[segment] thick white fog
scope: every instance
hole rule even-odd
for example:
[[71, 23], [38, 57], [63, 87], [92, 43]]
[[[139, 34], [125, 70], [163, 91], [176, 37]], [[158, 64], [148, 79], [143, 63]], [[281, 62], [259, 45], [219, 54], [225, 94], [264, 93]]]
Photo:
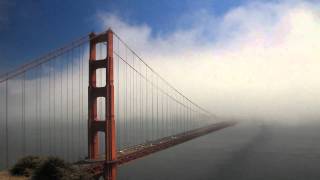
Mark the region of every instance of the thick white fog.
[[320, 80], [319, 76], [320, 62], [320, 3], [316, 1], [291, 1], [273, 2], [251, 1], [250, 3], [231, 9], [222, 16], [213, 16], [214, 12], [209, 12], [205, 10], [186, 15], [177, 21], [177, 27], [181, 27], [170, 33], [155, 32], [148, 24], [138, 24], [130, 23], [116, 14], [101, 12], [97, 15], [98, 19], [97, 23], [101, 24], [101, 30], [110, 27], [121, 37], [149, 64], [172, 84], [196, 102], [219, 116], [280, 122], [294, 124], [309, 121], [320, 121]]

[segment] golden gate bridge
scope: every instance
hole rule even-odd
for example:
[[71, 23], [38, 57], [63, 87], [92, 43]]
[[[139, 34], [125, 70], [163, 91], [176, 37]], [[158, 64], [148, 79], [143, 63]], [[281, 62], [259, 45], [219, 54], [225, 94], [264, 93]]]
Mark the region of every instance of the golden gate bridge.
[[53, 51], [0, 77], [0, 169], [7, 169], [20, 158], [27, 155], [43, 155], [58, 156], [72, 163], [77, 162], [86, 170], [90, 171], [98, 177], [102, 175], [107, 179], [116, 179], [117, 167], [131, 161], [184, 142], [208, 133], [234, 125], [234, 121], [223, 120], [195, 103], [175, 88], [156, 72], [144, 61], [115, 33], [110, 29], [98, 34], [92, 33], [88, 36], [83, 37], [63, 47]]

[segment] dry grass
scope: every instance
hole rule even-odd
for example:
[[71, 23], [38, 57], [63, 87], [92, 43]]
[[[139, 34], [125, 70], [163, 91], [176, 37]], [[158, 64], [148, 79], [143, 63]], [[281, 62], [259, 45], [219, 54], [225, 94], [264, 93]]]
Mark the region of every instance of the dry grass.
[[11, 176], [8, 171], [1, 171], [0, 174], [0, 180], [25, 180], [29, 179], [27, 177], [19, 176]]

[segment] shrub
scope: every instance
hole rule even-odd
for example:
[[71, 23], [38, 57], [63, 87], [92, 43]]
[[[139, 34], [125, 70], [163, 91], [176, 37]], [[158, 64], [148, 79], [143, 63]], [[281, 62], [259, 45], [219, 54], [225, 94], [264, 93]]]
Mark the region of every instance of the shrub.
[[45, 161], [41, 163], [39, 167], [35, 169], [33, 173], [32, 180], [89, 180], [93, 179], [91, 174], [86, 173], [88, 172], [81, 171], [81, 169], [73, 167], [68, 163], [56, 157], [48, 157]]
[[26, 176], [28, 177], [32, 176], [32, 180], [89, 180], [93, 179], [93, 175], [87, 172], [82, 170], [79, 166], [72, 166], [71, 164], [67, 163], [63, 160], [56, 157], [46, 157], [30, 156], [26, 156], [18, 161], [10, 170], [11, 175], [18, 176]]
[[40, 166], [41, 160], [41, 158], [36, 156], [27, 156], [25, 157], [20, 159], [10, 170], [11, 175], [18, 176], [31, 176], [33, 170]]
[[70, 165], [65, 162], [65, 161], [60, 159], [56, 157], [49, 157], [41, 163], [39, 167], [34, 170], [33, 174], [32, 179], [37, 180], [58, 180], [62, 178], [64, 175], [66, 170], [67, 172], [70, 168]]

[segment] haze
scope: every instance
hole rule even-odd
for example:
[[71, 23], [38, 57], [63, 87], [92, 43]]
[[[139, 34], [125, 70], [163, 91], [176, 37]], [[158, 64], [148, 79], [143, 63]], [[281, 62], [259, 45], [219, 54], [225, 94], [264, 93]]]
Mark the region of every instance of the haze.
[[[97, 16], [99, 24], [103, 24], [100, 30], [111, 27], [148, 63], [166, 79], [193, 100], [221, 117], [278, 122], [292, 125], [313, 121], [319, 121], [320, 112], [318, 108], [320, 104], [319, 54], [320, 44], [320, 23], [319, 4], [315, 1], [294, 1], [268, 2], [256, 1], [232, 9], [222, 16], [216, 17], [204, 10], [193, 14], [187, 14], [180, 20], [181, 24], [177, 24], [178, 30], [172, 33], [156, 33], [146, 24], [129, 23], [115, 13], [100, 12]], [[193, 24], [186, 27], [184, 23]]]

